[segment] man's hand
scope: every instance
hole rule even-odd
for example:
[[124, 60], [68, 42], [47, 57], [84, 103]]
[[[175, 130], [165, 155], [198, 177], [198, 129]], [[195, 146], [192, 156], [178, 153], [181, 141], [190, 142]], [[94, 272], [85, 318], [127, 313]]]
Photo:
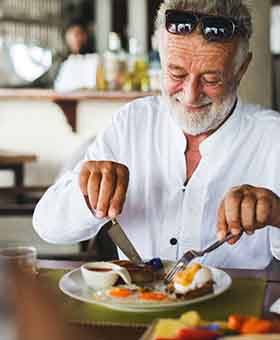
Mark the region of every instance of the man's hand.
[[241, 236], [243, 232], [247, 233], [249, 235], [253, 234], [256, 229], [260, 229], [268, 225], [280, 227], [280, 198], [274, 193], [268, 189], [255, 187], [248, 185], [242, 185], [231, 189], [226, 195], [219, 208], [218, 215], [218, 239], [224, 239], [227, 233], [230, 232], [237, 237], [228, 242], [233, 245]]
[[79, 181], [81, 190], [86, 199], [88, 205], [90, 209], [95, 209], [96, 213], [95, 214], [98, 218], [102, 218], [106, 217], [115, 218], [121, 213], [125, 200], [129, 179], [129, 171], [127, 167], [121, 164], [109, 161], [88, 161], [83, 164], [80, 172]]

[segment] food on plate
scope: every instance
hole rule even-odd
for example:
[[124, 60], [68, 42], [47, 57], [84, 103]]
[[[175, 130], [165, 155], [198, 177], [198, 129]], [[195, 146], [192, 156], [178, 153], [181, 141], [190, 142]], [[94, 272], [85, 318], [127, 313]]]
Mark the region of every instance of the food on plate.
[[161, 262], [158, 261], [151, 262], [152, 260], [147, 263], [141, 264], [135, 264], [130, 261], [126, 260], [116, 260], [111, 262], [125, 268], [129, 273], [131, 277], [132, 283], [138, 284], [149, 283], [150, 283], [158, 279], [162, 276], [163, 272], [162, 268], [163, 268], [162, 264], [160, 265]]
[[112, 296], [110, 297], [121, 298], [126, 298], [134, 294], [135, 292], [136, 291], [130, 288], [122, 287], [114, 287], [108, 291], [108, 295]]
[[[169, 297], [166, 293], [148, 288], [140, 287], [136, 285], [120, 285], [122, 286], [113, 287], [105, 291], [104, 294], [108, 297], [117, 302], [138, 302], [145, 303], [169, 301]], [[100, 293], [97, 295], [101, 296]]]
[[[248, 340], [267, 339], [276, 340], [280, 339], [280, 320], [274, 320], [273, 321], [260, 319], [250, 316], [230, 315], [227, 322], [216, 321], [214, 322], [208, 322], [202, 319], [196, 311], [191, 311], [186, 313], [185, 313], [178, 319], [162, 319], [158, 320], [154, 327], [150, 340], [196, 340], [223, 339], [227, 340], [240, 339]], [[263, 339], [262, 336], [266, 336]]]
[[171, 283], [167, 284], [166, 291], [170, 294], [175, 294], [176, 298], [181, 299], [190, 299], [202, 296], [213, 292], [213, 288], [214, 284], [213, 277], [212, 273], [210, 269], [198, 263], [195, 263], [188, 266], [184, 269], [176, 273]]
[[148, 292], [150, 291], [144, 292], [146, 291], [139, 293], [139, 298], [140, 300], [151, 301], [162, 301], [167, 299], [168, 298], [167, 294], [158, 291], [154, 291]]
[[91, 266], [85, 265], [89, 272], [106, 275], [111, 272], [104, 269], [116, 266], [123, 269], [129, 276], [131, 280], [130, 282], [118, 272], [119, 278], [112, 284], [100, 288], [101, 292], [98, 293], [98, 298], [108, 298], [119, 303], [125, 303], [129, 302], [136, 303], [167, 303], [190, 299], [208, 294], [213, 292], [213, 276], [210, 269], [197, 263], [191, 265], [176, 274], [172, 282], [166, 287], [162, 279], [164, 272], [162, 264], [160, 259], [156, 258], [144, 264], [135, 264], [126, 260], [113, 261], [107, 268], [103, 263], [98, 266], [91, 264]]

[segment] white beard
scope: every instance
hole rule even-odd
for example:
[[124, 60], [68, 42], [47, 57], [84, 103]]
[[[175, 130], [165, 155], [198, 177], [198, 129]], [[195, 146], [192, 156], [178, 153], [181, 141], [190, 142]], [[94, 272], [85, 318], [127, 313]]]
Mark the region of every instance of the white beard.
[[233, 91], [225, 98], [222, 100], [221, 104], [215, 104], [211, 102], [210, 98], [206, 98], [195, 104], [198, 107], [204, 105], [211, 104], [200, 111], [194, 112], [187, 111], [184, 104], [185, 98], [184, 94], [182, 91], [171, 96], [170, 97], [162, 87], [163, 96], [169, 106], [172, 117], [184, 133], [195, 136], [204, 133], [214, 130], [226, 119], [229, 114], [231, 109], [233, 106], [236, 99], [236, 93]]

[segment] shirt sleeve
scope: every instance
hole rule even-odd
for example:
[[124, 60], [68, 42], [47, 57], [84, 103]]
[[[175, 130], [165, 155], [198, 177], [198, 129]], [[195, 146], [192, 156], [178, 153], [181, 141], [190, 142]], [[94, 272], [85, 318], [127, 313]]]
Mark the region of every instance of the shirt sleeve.
[[104, 160], [117, 161], [125, 164], [125, 160], [122, 162], [119, 156], [121, 152], [121, 145], [120, 136], [124, 135], [124, 126], [122, 117], [117, 113], [110, 127], [100, 134], [90, 146], [87, 150], [85, 158], [75, 167], [73, 171], [68, 171], [59, 178], [57, 182], [48, 189], [36, 206], [33, 217], [33, 225], [35, 230], [41, 238], [50, 243], [63, 244], [69, 244], [92, 238], [107, 221], [106, 219], [99, 219], [95, 217], [93, 212], [89, 209], [79, 186], [79, 175], [81, 167], [84, 161], [89, 160]]

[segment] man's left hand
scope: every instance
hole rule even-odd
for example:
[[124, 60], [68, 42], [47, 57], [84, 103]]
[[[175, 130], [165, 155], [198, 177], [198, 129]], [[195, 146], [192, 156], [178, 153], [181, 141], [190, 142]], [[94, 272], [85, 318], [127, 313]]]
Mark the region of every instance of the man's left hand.
[[228, 242], [233, 245], [241, 236], [243, 232], [247, 233], [249, 235], [254, 234], [255, 230], [263, 228], [268, 225], [274, 226], [280, 228], [280, 199], [276, 194], [269, 190], [264, 188], [254, 187], [250, 185], [241, 185], [243, 186], [234, 187], [227, 193], [219, 208], [218, 215], [218, 239], [224, 239], [229, 232], [237, 236]]

